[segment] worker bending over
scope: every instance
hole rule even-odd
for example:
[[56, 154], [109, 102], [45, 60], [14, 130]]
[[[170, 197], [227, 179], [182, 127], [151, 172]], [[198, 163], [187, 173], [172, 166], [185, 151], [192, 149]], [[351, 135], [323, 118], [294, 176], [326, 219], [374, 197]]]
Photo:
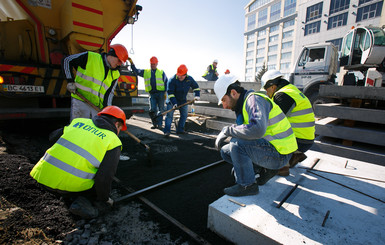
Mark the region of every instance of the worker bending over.
[[[285, 116], [280, 108], [270, 99], [265, 95], [261, 93], [257, 93], [252, 90], [246, 91], [233, 75], [223, 75], [215, 82], [214, 91], [218, 99], [218, 105], [223, 104], [223, 109], [230, 109], [234, 111], [236, 115], [236, 125], [225, 126], [218, 135], [214, 145], [220, 152], [223, 159], [233, 165], [236, 179], [236, 185], [224, 189], [224, 193], [231, 196], [243, 196], [254, 195], [258, 193], [259, 189], [258, 185], [263, 185], [277, 173], [279, 169], [287, 164], [293, 152], [297, 149], [297, 145], [293, 131], [288, 120]], [[230, 142], [221, 148], [221, 144], [227, 137], [231, 137]], [[255, 177], [257, 173], [261, 176], [256, 181]]]
[[[89, 51], [68, 56], [63, 59], [62, 66], [63, 70], [68, 81], [67, 88], [72, 97], [71, 102], [71, 111], [70, 120], [77, 118], [91, 118], [97, 114], [98, 112], [81, 99], [78, 95], [74, 94], [77, 92], [82, 95], [93, 104], [97, 107], [101, 109], [112, 104], [114, 93], [120, 73], [119, 70], [121, 65], [127, 61], [128, 57], [128, 53], [125, 47], [119, 44], [110, 45], [110, 52], [101, 54]], [[73, 76], [72, 72], [73, 68], [76, 72], [76, 76]]]
[[288, 176], [290, 173], [289, 168], [294, 167], [297, 163], [306, 159], [308, 157], [303, 153], [310, 149], [314, 142], [315, 134], [315, 117], [311, 103], [305, 95], [293, 85], [288, 82], [278, 70], [269, 70], [262, 76], [261, 81], [262, 87], [267, 91], [267, 95], [279, 106], [290, 122], [296, 138], [298, 146], [298, 150], [293, 155], [290, 160], [288, 165], [279, 170], [278, 174], [282, 176]]
[[[151, 69], [137, 69], [134, 64], [131, 58], [127, 58], [131, 64], [131, 67], [134, 73], [144, 78], [145, 91], [149, 94], [149, 109], [150, 115], [154, 115], [158, 113], [158, 112], [162, 113], [165, 109], [165, 100], [167, 88], [167, 83], [168, 79], [164, 71], [157, 68], [158, 64], [158, 59], [154, 55], [150, 60], [150, 65]], [[157, 128], [162, 128], [163, 117], [159, 116], [157, 119], [157, 124], [152, 127], [152, 129]]]
[[[72, 202], [69, 209], [70, 212], [83, 218], [94, 218], [98, 216], [98, 207], [108, 204], [112, 205], [112, 201], [109, 197], [112, 182], [118, 165], [122, 144], [118, 137], [119, 131], [127, 129], [125, 113], [119, 107], [113, 106], [108, 106], [91, 119], [82, 118], [78, 118], [71, 121], [70, 125], [56, 131], [51, 135], [50, 140], [55, 140], [56, 142], [52, 147], [47, 150], [45, 154], [34, 167], [30, 173], [35, 180], [53, 193], [61, 195]], [[97, 206], [95, 208], [91, 203]]]
[[[189, 90], [191, 87], [195, 95], [194, 100], [200, 100], [200, 90], [199, 86], [195, 80], [191, 76], [187, 75], [188, 68], [183, 64], [178, 67], [177, 72], [168, 82], [167, 87], [168, 98], [166, 102], [167, 106], [167, 110], [174, 108], [187, 102], [186, 98]], [[184, 128], [188, 113], [188, 105], [179, 108], [180, 116], [176, 131], [177, 134], [185, 134]], [[165, 123], [164, 134], [167, 138], [170, 135], [173, 116], [174, 111], [170, 111], [166, 116]]]

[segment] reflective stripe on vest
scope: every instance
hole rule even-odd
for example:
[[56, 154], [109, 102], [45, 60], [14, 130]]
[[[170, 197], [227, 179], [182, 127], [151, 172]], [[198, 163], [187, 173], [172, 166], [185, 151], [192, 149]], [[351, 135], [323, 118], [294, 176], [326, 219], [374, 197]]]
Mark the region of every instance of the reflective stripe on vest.
[[63, 135], [46, 153], [34, 167], [31, 172], [30, 175], [40, 183], [53, 189], [57, 189], [65, 191], [76, 192], [87, 190], [93, 187], [95, 175], [107, 151], [113, 149], [122, 145], [120, 140], [114, 132], [96, 127], [93, 123], [91, 119], [78, 118], [73, 120], [69, 126], [65, 127]]
[[288, 120], [278, 105], [266, 96], [266, 95], [259, 93], [250, 93], [245, 100], [243, 106], [243, 110], [244, 124], [249, 124], [249, 118], [248, 114], [246, 110], [247, 99], [253, 95], [260, 96], [271, 103], [272, 107], [269, 113], [268, 122], [267, 128], [263, 138], [270, 142], [280, 154], [289, 154], [297, 150], [297, 143], [292, 129]]
[[[214, 68], [214, 67], [211, 63], [210, 67], [211, 65], [211, 71], [213, 71], [214, 74], [217, 70], [218, 69]], [[206, 71], [203, 75], [203, 77], [207, 75], [208, 75], [208, 74], [210, 71], [210, 70], [206, 70]]]
[[[156, 90], [160, 91], [164, 91], [165, 89], [163, 78], [163, 70], [161, 70], [157, 69], [155, 73], [156, 86]], [[145, 85], [145, 90], [146, 92], [150, 92], [152, 90], [151, 81], [151, 69], [145, 69], [144, 72], [143, 76]]]
[[288, 84], [280, 89], [275, 93], [279, 93], [281, 92], [285, 93], [292, 98], [295, 102], [295, 107], [289, 112], [286, 115], [293, 129], [296, 138], [304, 139], [309, 140], [314, 140], [315, 136], [315, 116], [310, 102], [306, 96], [292, 84]]
[[[103, 108], [104, 97], [107, 91], [110, 87], [113, 81], [119, 78], [120, 74], [118, 70], [109, 70], [107, 75], [105, 79], [105, 70], [103, 62], [103, 58], [100, 54], [88, 51], [88, 58], [87, 62], [86, 69], [82, 69], [81, 67], [78, 67], [76, 74], [75, 80], [78, 91], [81, 94], [92, 103], [98, 107]], [[73, 97], [79, 100], [83, 100], [76, 95], [72, 94], [72, 98]]]

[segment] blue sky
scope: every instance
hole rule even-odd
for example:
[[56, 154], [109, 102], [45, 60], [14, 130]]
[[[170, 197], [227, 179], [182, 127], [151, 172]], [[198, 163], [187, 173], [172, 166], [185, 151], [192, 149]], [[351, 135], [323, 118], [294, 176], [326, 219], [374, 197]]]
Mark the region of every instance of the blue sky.
[[[251, 0], [165, 0], [161, 1], [147, 0], [138, 0], [137, 4], [143, 7], [138, 20], [133, 26], [133, 37], [132, 33], [132, 25], [127, 25], [117, 36], [112, 43], [120, 43], [126, 46], [127, 50], [133, 50], [135, 54], [129, 54], [138, 69], [150, 69], [149, 59], [155, 55], [159, 61], [158, 68], [164, 70], [169, 78], [175, 75], [177, 69], [180, 64], [186, 64], [189, 73], [196, 81], [203, 80], [202, 76], [208, 66], [214, 59], [218, 59], [218, 71], [222, 76], [227, 68], [233, 74], [243, 79], [243, 49], [245, 13], [244, 8]], [[143, 80], [139, 78], [139, 87], [143, 88]]]

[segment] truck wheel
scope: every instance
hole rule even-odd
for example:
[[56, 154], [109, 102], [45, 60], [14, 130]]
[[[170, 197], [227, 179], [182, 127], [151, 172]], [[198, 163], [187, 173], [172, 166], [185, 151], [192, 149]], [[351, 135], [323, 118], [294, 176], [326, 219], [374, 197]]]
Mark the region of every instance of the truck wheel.
[[321, 104], [330, 103], [334, 102], [332, 98], [322, 97], [320, 96], [318, 91], [313, 91], [310, 95], [306, 95], [310, 101], [312, 105], [314, 111], [315, 108], [314, 108], [316, 104]]

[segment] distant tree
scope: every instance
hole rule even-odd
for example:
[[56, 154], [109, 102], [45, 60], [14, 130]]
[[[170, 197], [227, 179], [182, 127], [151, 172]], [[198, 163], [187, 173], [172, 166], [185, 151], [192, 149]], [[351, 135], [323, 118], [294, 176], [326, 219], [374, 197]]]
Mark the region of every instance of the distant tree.
[[267, 72], [267, 70], [268, 70], [265, 62], [264, 62], [261, 68], [258, 72], [258, 73], [255, 78], [255, 80], [257, 83], [261, 83], [261, 79], [265, 72]]

